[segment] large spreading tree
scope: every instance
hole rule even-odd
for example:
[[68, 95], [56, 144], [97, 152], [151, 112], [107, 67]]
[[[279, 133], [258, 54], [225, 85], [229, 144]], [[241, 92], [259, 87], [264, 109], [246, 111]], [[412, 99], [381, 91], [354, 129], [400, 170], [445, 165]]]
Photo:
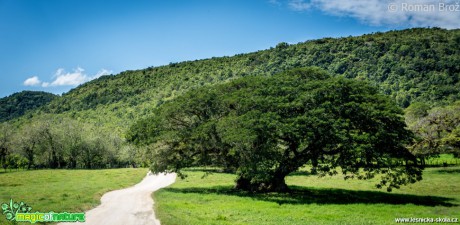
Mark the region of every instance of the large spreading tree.
[[230, 81], [224, 84], [203, 87], [189, 92], [159, 106], [150, 117], [139, 121], [133, 125], [127, 134], [127, 140], [150, 149], [153, 153], [152, 172], [180, 172], [184, 168], [194, 166], [220, 166], [237, 173], [236, 188], [253, 191], [284, 191], [288, 189], [284, 178], [309, 162], [312, 166], [312, 171], [319, 175], [342, 173], [345, 178], [370, 179], [378, 174], [382, 174], [378, 187], [387, 186], [388, 191], [401, 185], [415, 182], [421, 179], [421, 169], [417, 164], [416, 158], [406, 148], [413, 138], [412, 133], [406, 129], [401, 109], [386, 96], [379, 94], [376, 88], [364, 82], [337, 77], [332, 77], [317, 68], [308, 68], [292, 70], [269, 77], [247, 77]]

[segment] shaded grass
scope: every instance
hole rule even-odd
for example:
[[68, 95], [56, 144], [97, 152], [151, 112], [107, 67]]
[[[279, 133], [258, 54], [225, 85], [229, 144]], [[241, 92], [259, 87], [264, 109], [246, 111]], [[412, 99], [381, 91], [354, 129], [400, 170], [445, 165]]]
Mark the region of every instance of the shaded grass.
[[[8, 202], [12, 199], [17, 202], [22, 201], [31, 206], [33, 211], [46, 212], [52, 211], [57, 212], [83, 212], [100, 204], [100, 197], [105, 193], [109, 191], [131, 186], [141, 181], [148, 169], [129, 169], [84, 170], [37, 170], [0, 173], [0, 204]], [[0, 215], [0, 224], [13, 224], [7, 222], [4, 215]], [[31, 223], [21, 223], [25, 225]]]
[[167, 191], [171, 192], [188, 194], [189, 193], [226, 195], [251, 198], [260, 201], [274, 202], [280, 205], [285, 204], [371, 204], [411, 204], [425, 206], [455, 206], [457, 205], [450, 202], [455, 199], [433, 196], [423, 196], [403, 194], [393, 194], [375, 191], [357, 191], [342, 189], [325, 189], [309, 188], [297, 186], [291, 186], [291, 191], [288, 193], [267, 193], [259, 194], [236, 190], [229, 186], [213, 186], [215, 187], [203, 188], [166, 188]]
[[460, 169], [440, 169], [437, 171], [436, 172], [441, 174], [446, 173], [453, 174], [460, 173]]
[[460, 217], [460, 176], [454, 172], [460, 169], [460, 168], [429, 168], [424, 173], [424, 180], [418, 183], [395, 190], [391, 193], [373, 188], [377, 181], [345, 180], [339, 176], [318, 178], [303, 171], [295, 173], [286, 179], [292, 191], [288, 193], [275, 193], [255, 194], [232, 189], [235, 175], [220, 173], [215, 173], [202, 178], [204, 172], [195, 170], [188, 173], [188, 178], [184, 180], [178, 179], [174, 185], [154, 193], [156, 213], [164, 225], [187, 224], [395, 224], [394, 219], [398, 217]]

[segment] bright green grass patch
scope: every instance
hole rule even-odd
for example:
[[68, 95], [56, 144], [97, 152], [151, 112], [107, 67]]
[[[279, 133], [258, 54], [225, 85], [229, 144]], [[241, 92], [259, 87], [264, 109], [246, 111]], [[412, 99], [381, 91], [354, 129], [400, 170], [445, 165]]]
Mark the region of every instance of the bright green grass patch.
[[439, 156], [435, 157], [428, 158], [426, 161], [427, 166], [442, 166], [446, 164], [447, 165], [460, 165], [460, 158], [455, 158], [453, 154], [439, 154]]
[[287, 182], [293, 191], [289, 194], [254, 194], [238, 191], [232, 189], [235, 176], [230, 174], [215, 173], [201, 179], [204, 173], [199, 171], [188, 172], [188, 178], [184, 180], [178, 179], [174, 185], [154, 193], [156, 213], [163, 225], [208, 224], [395, 224], [395, 218], [400, 217], [453, 217], [460, 218], [460, 167], [453, 168], [430, 168], [425, 170], [423, 181], [412, 185], [403, 187], [390, 193], [375, 188], [376, 181], [344, 180], [339, 176], [321, 178], [303, 173], [297, 173], [288, 177]]
[[[0, 204], [9, 202], [11, 197], [16, 202], [22, 201], [32, 207], [32, 212], [38, 211], [43, 213], [52, 211], [55, 212], [82, 212], [100, 204], [100, 197], [105, 193], [109, 191], [131, 186], [141, 181], [148, 169], [129, 169], [84, 170], [37, 170], [0, 173]], [[5, 216], [0, 214], [0, 224], [13, 224], [7, 222]], [[25, 225], [31, 223], [21, 223]]]

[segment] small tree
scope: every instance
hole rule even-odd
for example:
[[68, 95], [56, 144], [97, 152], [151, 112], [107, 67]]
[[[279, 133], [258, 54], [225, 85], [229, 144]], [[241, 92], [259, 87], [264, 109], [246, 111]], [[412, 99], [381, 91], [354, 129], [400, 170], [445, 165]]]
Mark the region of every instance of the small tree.
[[406, 109], [406, 121], [409, 127], [416, 135], [414, 144], [410, 148], [415, 155], [420, 158], [423, 164], [425, 163], [425, 159], [429, 157], [437, 156], [441, 153], [452, 153], [457, 156], [460, 151], [460, 146], [459, 142], [460, 138], [459, 132], [460, 122], [460, 102], [457, 102], [451, 105], [443, 107], [438, 107], [430, 109], [425, 105], [421, 103], [416, 103]]
[[128, 140], [139, 145], [148, 145], [155, 150], [151, 168], [153, 172], [180, 172], [182, 168], [190, 166], [222, 166], [237, 172], [236, 188], [253, 191], [287, 191], [285, 177], [307, 163], [311, 163], [314, 171], [321, 175], [343, 173], [345, 178], [371, 179], [377, 174], [383, 174], [382, 179], [377, 187], [388, 186], [388, 191], [403, 184], [412, 183], [421, 179], [421, 170], [417, 165], [416, 159], [405, 147], [412, 139], [412, 133], [406, 129], [401, 109], [367, 83], [339, 78], [332, 78], [324, 72], [314, 68], [288, 71], [268, 78], [260, 77], [248, 77], [232, 81], [228, 83], [194, 90], [160, 106], [150, 118], [137, 122], [127, 134]]
[[5, 123], [0, 123], [0, 164], [5, 170], [7, 166], [7, 158], [8, 156], [11, 152], [11, 148], [13, 136], [13, 128], [9, 123], [3, 122]]
[[9, 154], [6, 158], [6, 165], [5, 169], [8, 168], [11, 170], [14, 169], [18, 169], [20, 168], [25, 169], [28, 164], [28, 163], [27, 159], [20, 155], [15, 153], [11, 154]]
[[34, 122], [28, 126], [17, 130], [14, 141], [15, 145], [15, 151], [17, 152], [25, 158], [27, 162], [27, 169], [31, 169], [36, 166], [38, 150], [38, 144], [40, 140], [38, 128]]
[[447, 135], [442, 139], [442, 143], [448, 146], [450, 146], [452, 152], [455, 157], [460, 158], [460, 126], [457, 126], [452, 132]]

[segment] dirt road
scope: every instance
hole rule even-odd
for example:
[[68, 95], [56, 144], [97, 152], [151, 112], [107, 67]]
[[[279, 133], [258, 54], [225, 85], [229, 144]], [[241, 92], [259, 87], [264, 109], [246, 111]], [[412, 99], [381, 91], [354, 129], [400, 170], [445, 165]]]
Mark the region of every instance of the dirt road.
[[72, 224], [79, 225], [153, 225], [159, 225], [160, 221], [156, 219], [152, 208], [154, 203], [151, 197], [152, 192], [174, 183], [176, 176], [175, 174], [161, 174], [157, 175], [148, 175], [139, 183], [134, 186], [125, 189], [108, 192], [101, 197], [101, 205], [91, 210], [86, 212], [86, 223], [60, 223], [57, 225], [68, 225]]

